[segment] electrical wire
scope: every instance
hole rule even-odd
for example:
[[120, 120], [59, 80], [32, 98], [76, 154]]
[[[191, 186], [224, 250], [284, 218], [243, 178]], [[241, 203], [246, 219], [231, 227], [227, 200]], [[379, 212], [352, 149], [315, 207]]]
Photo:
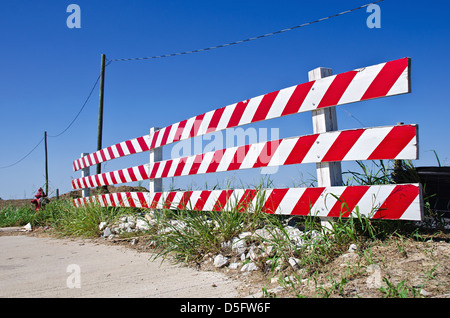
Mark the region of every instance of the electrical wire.
[[242, 40], [219, 45], [195, 50], [168, 54], [155, 56], [145, 57], [130, 58], [112, 59], [108, 62], [127, 61], [132, 61], [153, 59], [170, 57], [189, 54], [202, 52], [220, 48], [222, 48], [247, 42], [279, 34], [296, 29], [320, 22], [362, 9], [374, 4], [384, 1], [385, 0], [378, 0], [352, 9], [319, 19], [281, 30], [257, 36]]
[[99, 75], [92, 88], [90, 92], [82, 106], [79, 111], [73, 119], [69, 124], [63, 131], [56, 135], [48, 135], [48, 137], [52, 137], [53, 138], [58, 137], [65, 133], [73, 124], [79, 116], [85, 107], [93, 93], [100, 79], [101, 75]]
[[0, 167], [0, 169], [3, 169], [11, 167], [16, 165], [22, 161], [26, 158], [41, 144], [44, 139], [44, 137], [42, 137], [40, 141], [35, 145], [33, 149], [32, 149], [23, 157], [14, 163], [9, 165]]
[[[113, 62], [122, 61], [130, 61], [154, 59], [160, 58], [171, 57], [207, 51], [215, 49], [222, 48], [243, 43], [279, 34], [296, 29], [320, 22], [346, 14], [368, 7], [370, 5], [385, 1], [383, 0], [379, 0], [355, 8], [332, 15], [319, 19], [305, 23], [285, 29], [261, 35], [242, 40], [196, 50], [168, 54], [155, 56], [145, 57], [131, 58], [113, 59], [109, 60], [105, 66], [107, 66]], [[65, 129], [58, 134], [54, 135], [46, 135], [49, 137], [55, 138], [62, 135], [72, 126], [83, 110], [90, 99], [94, 90], [99, 82], [101, 75], [99, 75], [96, 80], [91, 90], [82, 106], [76, 115]], [[25, 159], [41, 144], [44, 139], [44, 136], [26, 155], [14, 163], [6, 166], [1, 166], [0, 169], [8, 168], [16, 165]]]

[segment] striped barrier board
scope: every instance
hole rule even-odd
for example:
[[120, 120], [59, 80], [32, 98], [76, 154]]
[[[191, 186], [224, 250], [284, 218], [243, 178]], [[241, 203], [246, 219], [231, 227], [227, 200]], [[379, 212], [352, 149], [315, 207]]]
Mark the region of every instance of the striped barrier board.
[[417, 125], [403, 125], [329, 132], [298, 137], [293, 137], [277, 140], [236, 147], [232, 147], [202, 154], [157, 162], [86, 177], [72, 180], [72, 188], [77, 189], [130, 182], [151, 179], [238, 170], [243, 169], [306, 163], [358, 160], [403, 159], [417, 159]]
[[163, 128], [153, 134], [126, 141], [98, 151], [78, 159], [73, 162], [74, 171], [102, 162], [123, 156], [163, 146], [175, 142], [217, 131], [279, 117], [334, 106], [377, 98], [410, 93], [410, 58], [403, 58], [392, 61], [339, 74], [272, 92], [211, 111], [174, 124]]
[[[73, 190], [151, 179], [151, 183], [163, 178], [255, 168], [308, 163], [323, 163], [356, 160], [409, 160], [418, 158], [418, 125], [390, 126], [327, 132], [263, 142], [217, 150], [196, 155], [159, 161], [159, 154], [150, 155], [150, 163], [72, 180]], [[315, 80], [276, 91], [214, 110], [168, 126], [144, 136], [119, 143], [82, 157], [72, 162], [75, 171], [109, 160], [158, 148], [176, 142], [218, 131], [279, 117], [377, 98], [410, 93], [410, 58], [404, 58]], [[228, 211], [234, 207], [242, 211], [249, 209], [260, 209], [266, 213], [290, 215], [311, 215], [323, 217], [348, 217], [357, 211], [363, 215], [374, 219], [409, 220], [417, 221], [423, 218], [421, 184], [396, 184], [392, 185], [338, 186], [309, 188], [212, 190], [165, 192], [149, 192], [130, 192], [106, 194], [73, 200], [77, 207], [93, 202], [102, 206], [116, 206], [161, 209], [188, 209], [200, 211]]]
[[227, 190], [209, 190], [145, 193], [117, 193], [107, 194], [86, 198], [75, 199], [74, 204], [78, 207], [88, 203], [94, 203], [103, 206], [111, 206], [134, 207], [164, 209], [187, 209], [199, 211], [229, 211], [235, 207], [242, 211], [260, 209], [266, 213], [288, 215], [310, 215], [322, 217], [347, 217], [358, 211], [363, 216], [374, 219], [407, 220], [421, 220], [423, 216], [422, 205], [421, 184], [406, 184], [404, 185], [382, 185], [334, 187], [298, 188], [266, 189], [260, 190], [243, 189]]

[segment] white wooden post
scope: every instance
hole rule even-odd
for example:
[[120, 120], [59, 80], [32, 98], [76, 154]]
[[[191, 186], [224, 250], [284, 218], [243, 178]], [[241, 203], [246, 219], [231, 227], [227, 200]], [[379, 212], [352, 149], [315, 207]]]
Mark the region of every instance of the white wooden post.
[[[150, 165], [155, 162], [164, 160], [163, 159], [163, 151], [162, 147], [158, 147], [160, 148], [151, 149], [150, 152]], [[151, 194], [157, 192], [162, 192], [162, 178], [157, 178], [159, 179], [150, 179], [149, 186], [149, 191]], [[151, 129], [150, 127], [150, 135], [161, 129], [156, 127], [152, 127]], [[150, 170], [149, 173], [150, 175]]]
[[[342, 185], [342, 181], [341, 162], [325, 162], [323, 163], [316, 163], [317, 179], [319, 187], [340, 186]], [[338, 129], [337, 124], [336, 108], [333, 106], [312, 111], [313, 129], [314, 133], [322, 133], [330, 131], [334, 131]], [[317, 80], [332, 75], [332, 69], [320, 67], [308, 72], [309, 81]], [[322, 218], [321, 225], [330, 228], [330, 218]]]
[[[89, 176], [90, 176], [90, 168], [89, 166], [82, 169], [81, 170], [81, 177], [83, 178]], [[90, 195], [90, 188], [84, 188], [86, 189], [82, 189], [82, 197], [89, 197]], [[89, 155], [89, 153], [81, 153], [81, 157], [83, 157]]]

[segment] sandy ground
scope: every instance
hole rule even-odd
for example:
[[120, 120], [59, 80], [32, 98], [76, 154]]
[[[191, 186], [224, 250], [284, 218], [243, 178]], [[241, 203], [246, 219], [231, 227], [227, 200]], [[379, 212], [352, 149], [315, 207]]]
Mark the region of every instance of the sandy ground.
[[79, 240], [44, 238], [35, 237], [24, 235], [0, 235], [0, 297], [28, 298], [39, 297], [50, 298], [128, 297], [149, 298], [220, 298], [225, 297], [229, 298], [238, 297], [236, 289], [237, 283], [223, 274], [214, 272], [203, 272], [164, 262], [149, 260], [150, 254], [136, 251], [119, 246], [112, 246]]

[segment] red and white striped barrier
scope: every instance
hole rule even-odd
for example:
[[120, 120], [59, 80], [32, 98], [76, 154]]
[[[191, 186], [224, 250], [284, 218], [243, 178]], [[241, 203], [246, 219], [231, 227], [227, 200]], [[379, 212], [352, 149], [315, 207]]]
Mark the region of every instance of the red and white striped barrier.
[[376, 98], [391, 96], [410, 92], [410, 58], [404, 58], [335, 75], [283, 89], [253, 98], [208, 112], [174, 124], [157, 131], [153, 134], [126, 141], [104, 149], [74, 161], [73, 166], [75, 171], [85, 167], [122, 156], [163, 146], [174, 142], [209, 133], [260, 121], [318, 109]]
[[116, 144], [93, 153], [78, 159], [73, 162], [73, 170], [76, 171], [89, 166], [106, 161], [125, 156], [132, 154], [143, 152], [150, 150], [149, 146], [150, 135], [140, 137], [136, 138]]
[[103, 207], [113, 206], [118, 207], [128, 207], [149, 208], [148, 201], [148, 193], [138, 192], [123, 192], [119, 193], [112, 193], [89, 197], [73, 199], [73, 203], [75, 207], [79, 207], [90, 204], [97, 204]]
[[249, 189], [227, 190], [209, 190], [148, 193], [120, 193], [106, 194], [88, 198], [75, 199], [74, 204], [78, 207], [92, 202], [104, 206], [138, 207], [162, 209], [187, 209], [199, 211], [229, 211], [234, 208], [243, 211], [247, 209], [251, 211], [260, 209], [265, 213], [289, 215], [312, 215], [322, 217], [347, 217], [357, 211], [363, 216], [374, 219], [409, 220], [422, 220], [421, 188], [420, 184], [406, 184], [404, 185], [381, 185], [337, 187], [295, 188], [253, 190]]
[[330, 132], [299, 137], [294, 137], [242, 146], [228, 148], [197, 155], [157, 162], [150, 166], [149, 179], [228, 171], [243, 169], [306, 163], [357, 160], [400, 159], [417, 159], [417, 138], [415, 125], [406, 125], [404, 126], [395, 126]]
[[417, 159], [417, 125], [402, 125], [400, 126], [393, 126], [330, 132], [299, 137], [294, 137], [242, 146], [228, 148], [197, 155], [157, 162], [86, 177], [72, 180], [72, 188], [77, 189], [130, 182], [149, 179], [161, 178], [228, 171], [243, 169], [306, 163], [358, 160], [405, 159]]

